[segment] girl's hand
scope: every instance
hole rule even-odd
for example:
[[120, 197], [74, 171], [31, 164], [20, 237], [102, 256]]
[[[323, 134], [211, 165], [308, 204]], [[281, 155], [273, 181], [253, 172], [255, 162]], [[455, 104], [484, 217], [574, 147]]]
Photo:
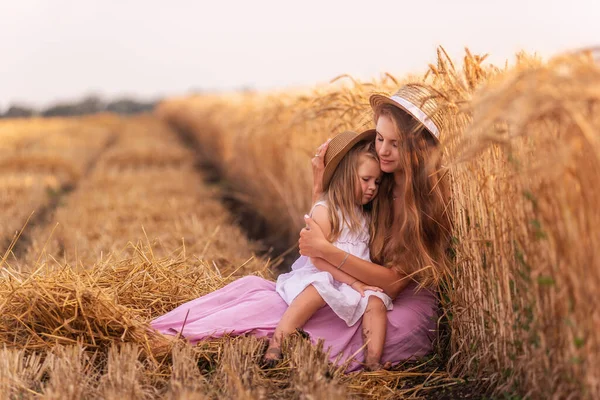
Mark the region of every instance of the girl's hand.
[[361, 294], [362, 297], [366, 296], [365, 295], [365, 291], [368, 290], [379, 292], [383, 292], [383, 289], [382, 289], [378, 287], [366, 285], [366, 284], [362, 282], [357, 280], [350, 285], [351, 287]]
[[323, 189], [322, 184], [324, 171], [325, 167], [324, 162], [325, 155], [330, 141], [332, 139], [328, 139], [327, 141], [319, 146], [314, 156], [311, 160], [311, 162], [313, 173], [313, 203], [323, 193]]
[[319, 226], [313, 219], [306, 215], [305, 216], [306, 227], [300, 231], [299, 248], [300, 254], [312, 258], [318, 258], [322, 257], [322, 250], [331, 243], [326, 239], [322, 230]]

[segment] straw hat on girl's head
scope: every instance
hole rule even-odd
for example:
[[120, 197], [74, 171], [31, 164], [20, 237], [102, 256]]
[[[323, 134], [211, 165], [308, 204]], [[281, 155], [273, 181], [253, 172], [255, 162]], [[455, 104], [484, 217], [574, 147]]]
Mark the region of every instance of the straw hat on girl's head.
[[343, 158], [354, 145], [364, 140], [369, 141], [373, 141], [375, 137], [376, 133], [375, 129], [371, 129], [361, 133], [357, 133], [352, 131], [347, 131], [339, 134], [330, 141], [324, 158], [325, 168], [323, 178], [323, 189], [327, 189], [328, 186], [335, 170]]
[[440, 113], [439, 106], [433, 92], [425, 86], [413, 84], [409, 84], [402, 86], [393, 96], [387, 96], [380, 94], [375, 94], [370, 97], [370, 101], [371, 107], [375, 110], [384, 104], [388, 104], [397, 107], [421, 123], [433, 137], [439, 141], [440, 137], [440, 131], [443, 127], [443, 119]]

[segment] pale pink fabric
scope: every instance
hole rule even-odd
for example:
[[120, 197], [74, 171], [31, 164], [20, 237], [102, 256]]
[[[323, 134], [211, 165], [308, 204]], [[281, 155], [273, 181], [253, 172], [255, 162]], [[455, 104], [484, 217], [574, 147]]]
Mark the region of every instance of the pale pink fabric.
[[[275, 283], [255, 276], [245, 276], [216, 291], [181, 305], [170, 312], [152, 321], [152, 327], [163, 334], [174, 335], [181, 331], [183, 337], [194, 343], [210, 337], [219, 337], [225, 334], [238, 335], [250, 334], [261, 337], [271, 337], [278, 323], [288, 306], [275, 290]], [[410, 284], [394, 301], [393, 310], [388, 311], [387, 336], [382, 361], [396, 363], [425, 355], [432, 350], [432, 340], [435, 335], [437, 315], [437, 302], [435, 296], [429, 291], [423, 289], [417, 292], [414, 284]], [[341, 364], [347, 360], [363, 346], [361, 334], [362, 321], [350, 327], [326, 305], [318, 311], [308, 322], [304, 328], [314, 344], [320, 339], [324, 340], [325, 349], [329, 349], [332, 362], [339, 354]], [[347, 371], [359, 369], [364, 359], [364, 354], [360, 350]]]

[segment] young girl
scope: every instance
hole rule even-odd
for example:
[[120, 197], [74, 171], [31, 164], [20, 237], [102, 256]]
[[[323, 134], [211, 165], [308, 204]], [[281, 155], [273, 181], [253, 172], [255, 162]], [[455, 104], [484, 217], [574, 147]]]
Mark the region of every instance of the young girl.
[[[348, 254], [370, 261], [369, 244], [369, 204], [377, 194], [382, 172], [373, 146], [374, 130], [361, 133], [345, 132], [332, 139], [325, 155], [325, 171], [323, 181], [324, 195], [311, 209], [312, 218], [321, 228], [330, 242]], [[392, 299], [379, 288], [367, 285], [342, 271], [345, 260], [335, 266], [329, 265], [328, 272], [316, 268], [310, 258], [302, 256], [293, 264], [291, 273], [280, 275], [277, 281], [276, 290], [289, 306], [276, 328], [263, 360], [266, 366], [273, 366], [281, 357], [281, 344], [284, 337], [295, 330], [301, 328], [325, 303], [350, 327], [375, 307], [392, 309]], [[387, 318], [385, 312], [373, 312], [368, 323], [363, 323], [363, 339], [366, 343], [365, 366], [370, 369], [378, 369], [385, 339]]]

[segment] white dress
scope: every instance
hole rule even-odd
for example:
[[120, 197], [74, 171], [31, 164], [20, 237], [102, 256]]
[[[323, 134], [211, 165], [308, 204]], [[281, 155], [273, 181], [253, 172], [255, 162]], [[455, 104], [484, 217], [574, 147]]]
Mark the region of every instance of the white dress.
[[[381, 299], [388, 310], [393, 308], [392, 299], [386, 294], [369, 290], [365, 291], [365, 297], [348, 285], [335, 280], [329, 272], [321, 271], [312, 264], [309, 257], [301, 256], [293, 263], [291, 272], [280, 275], [277, 281], [276, 290], [288, 305], [308, 286], [312, 284], [319, 293], [323, 299], [340, 318], [345, 321], [348, 326], [352, 326], [363, 316], [370, 296], [375, 296]], [[359, 258], [370, 261], [368, 228], [367, 221], [363, 219], [363, 229], [357, 234], [350, 232], [348, 226], [344, 225], [339, 237], [333, 244], [337, 247]], [[327, 207], [325, 201], [319, 201], [312, 207], [322, 206]]]

